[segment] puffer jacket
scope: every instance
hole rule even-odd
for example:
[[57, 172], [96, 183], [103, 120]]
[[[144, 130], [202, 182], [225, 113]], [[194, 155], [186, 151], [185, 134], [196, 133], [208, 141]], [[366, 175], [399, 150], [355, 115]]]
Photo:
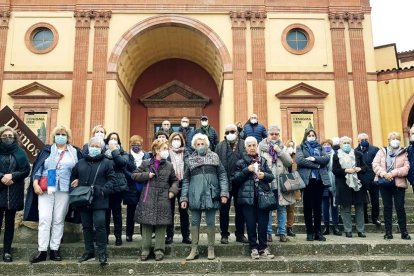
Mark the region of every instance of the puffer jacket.
[[[407, 189], [408, 185], [406, 177], [407, 177], [410, 166], [408, 159], [407, 153], [405, 148], [401, 148], [397, 154], [394, 165], [394, 169], [390, 171], [395, 181], [395, 185], [398, 187]], [[378, 181], [379, 176], [383, 177], [387, 173], [386, 162], [386, 148], [381, 148], [377, 153], [372, 163], [373, 169], [376, 175], [374, 181]], [[387, 149], [388, 151], [392, 149]]]
[[[143, 190], [142, 190], [135, 214], [135, 222], [150, 225], [168, 225], [172, 224], [171, 201], [169, 198], [169, 192], [172, 192], [176, 196], [179, 190], [178, 185], [178, 181], [172, 164], [164, 159], [161, 160], [157, 171], [155, 168], [154, 159], [144, 160], [139, 168], [132, 174], [132, 178], [134, 181], [146, 183]], [[151, 172], [155, 173], [154, 177], [150, 179], [148, 174]]]
[[229, 188], [226, 171], [220, 161], [217, 154], [209, 150], [206, 155], [210, 158], [216, 161], [217, 165], [209, 165], [203, 164], [192, 169], [188, 163], [198, 160], [198, 152], [193, 152], [189, 157], [185, 165], [185, 171], [182, 183], [182, 186], [180, 202], [188, 202], [189, 210], [195, 210], [218, 209], [220, 206], [220, 197], [229, 197]]
[[260, 156], [265, 158], [270, 169], [274, 177], [274, 179], [271, 186], [272, 190], [278, 189], [279, 185], [279, 175], [282, 174], [289, 173], [289, 169], [292, 165], [292, 159], [285, 146], [280, 141], [278, 144], [281, 150], [279, 153], [277, 153], [278, 156], [275, 163], [272, 162], [272, 157], [269, 153], [269, 148], [274, 145], [271, 145], [267, 139], [263, 139], [259, 144]]
[[264, 172], [264, 178], [258, 181], [256, 186], [255, 176], [254, 172], [249, 171], [248, 167], [251, 163], [251, 157], [245, 152], [242, 159], [237, 162], [236, 171], [234, 181], [239, 187], [238, 196], [238, 204], [243, 205], [249, 205], [254, 206], [257, 202], [258, 188], [259, 184], [264, 191], [268, 191], [271, 189], [270, 184], [273, 181], [274, 177], [271, 171], [268, 166], [265, 158], [260, 158], [259, 170]]
[[245, 124], [243, 130], [243, 137], [241, 138], [245, 139], [250, 136], [251, 136], [255, 137], [258, 143], [259, 143], [268, 136], [267, 133], [266, 129], [263, 125], [258, 123], [256, 124], [252, 124], [249, 122]]
[[329, 176], [328, 171], [326, 166], [327, 166], [330, 160], [330, 156], [323, 149], [320, 156], [314, 156], [315, 161], [310, 161], [306, 159], [306, 158], [311, 156], [310, 152], [305, 144], [302, 144], [296, 147], [296, 156], [297, 170], [307, 186], [311, 177], [312, 169], [318, 169], [320, 174], [321, 179], [323, 183], [326, 187], [330, 187], [331, 185]]
[[116, 178], [116, 180], [113, 184], [113, 194], [111, 195], [115, 195], [116, 193], [120, 193], [128, 190], [128, 186], [124, 171], [124, 170], [128, 163], [129, 159], [129, 155], [121, 148], [111, 152], [112, 156], [111, 157], [105, 156], [108, 159], [112, 162]]

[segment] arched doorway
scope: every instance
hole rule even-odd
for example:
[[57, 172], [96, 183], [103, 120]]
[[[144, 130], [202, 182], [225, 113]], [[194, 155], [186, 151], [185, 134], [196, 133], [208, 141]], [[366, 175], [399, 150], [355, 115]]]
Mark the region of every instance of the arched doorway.
[[[149, 131], [153, 129], [151, 125], [154, 117], [161, 112], [164, 119], [176, 120], [181, 116], [186, 115], [195, 119], [205, 113], [209, 118], [210, 124], [219, 129], [219, 118], [220, 96], [222, 89], [224, 73], [232, 72], [230, 56], [220, 37], [206, 25], [197, 20], [183, 16], [171, 15], [164, 15], [150, 18], [139, 23], [124, 34], [113, 50], [108, 65], [108, 71], [117, 73], [120, 82], [126, 91], [131, 96], [130, 129], [130, 134], [140, 134], [151, 138]], [[205, 98], [209, 98], [209, 102], [202, 107], [194, 106], [186, 109], [169, 106], [164, 101], [159, 101], [157, 106], [152, 106], [151, 111], [140, 99], [148, 93], [162, 89], [168, 83], [178, 81], [185, 87], [189, 87], [189, 91], [197, 91]]]

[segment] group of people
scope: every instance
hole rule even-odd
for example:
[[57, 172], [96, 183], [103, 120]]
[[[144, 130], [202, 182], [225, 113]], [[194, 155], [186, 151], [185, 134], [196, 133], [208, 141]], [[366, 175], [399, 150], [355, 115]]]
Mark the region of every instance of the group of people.
[[[199, 257], [198, 247], [202, 212], [207, 225], [208, 260], [215, 259], [215, 223], [217, 211], [220, 217], [220, 243], [229, 244], [229, 212], [232, 201], [235, 209], [235, 241], [249, 244], [251, 258], [275, 258], [268, 246], [273, 234], [273, 212], [258, 205], [262, 192], [272, 192], [276, 198], [277, 226], [276, 235], [281, 242], [289, 241], [288, 236], [295, 236], [293, 228], [295, 204], [302, 199], [306, 228], [306, 241], [325, 241], [328, 234], [343, 235], [338, 225], [341, 219], [346, 237], [352, 238], [352, 221], [351, 210], [354, 205], [357, 235], [362, 238], [366, 237], [364, 226], [367, 221], [367, 194], [372, 206], [371, 222], [379, 226], [379, 193], [383, 199], [384, 211], [385, 239], [392, 239], [392, 211], [394, 202], [402, 239], [409, 240], [410, 236], [407, 231], [404, 198], [408, 183], [414, 183], [414, 127], [410, 132], [411, 145], [407, 148], [400, 147], [401, 135], [392, 131], [388, 137], [389, 144], [380, 149], [369, 144], [369, 136], [363, 133], [358, 135], [358, 147], [352, 149], [352, 139], [347, 136], [319, 141], [316, 130], [310, 128], [306, 129], [303, 139], [297, 148], [292, 140], [283, 143], [280, 137], [281, 129], [274, 124], [266, 128], [258, 122], [257, 114], [252, 114], [244, 127], [239, 123], [226, 125], [223, 140], [219, 141], [216, 130], [209, 124], [207, 115], [200, 118], [201, 128], [191, 129], [188, 117], [182, 117], [180, 129], [174, 132], [169, 121], [164, 121], [151, 144], [149, 153], [143, 150], [144, 140], [139, 134], [131, 136], [127, 150], [122, 145], [117, 132], [107, 133], [102, 124], [93, 128], [91, 140], [80, 149], [71, 143], [71, 130], [61, 125], [52, 130], [50, 145], [46, 145], [38, 155], [31, 169], [16, 132], [10, 127], [0, 127], [0, 230], [4, 215], [5, 223], [3, 257], [4, 262], [12, 262], [11, 247], [13, 239], [15, 213], [24, 209], [24, 220], [39, 221], [38, 249], [30, 259], [31, 264], [45, 261], [49, 255], [49, 260], [62, 261], [60, 249], [65, 221], [82, 223], [85, 251], [79, 259], [79, 263], [94, 259], [96, 254], [101, 265], [107, 264], [107, 245], [109, 241], [111, 215], [114, 226], [115, 246], [122, 246], [122, 204], [126, 204], [126, 242], [133, 242], [135, 222], [141, 225], [141, 261], [146, 261], [150, 256], [152, 240], [155, 232], [154, 256], [157, 261], [164, 259], [165, 245], [174, 242], [174, 210], [178, 202], [182, 242], [191, 245], [191, 252], [185, 259], [189, 261]], [[75, 210], [70, 206], [70, 193], [81, 186], [93, 186], [93, 200], [91, 204]], [[305, 184], [304, 190], [286, 192], [281, 189], [280, 175], [296, 171]], [[30, 182], [24, 204], [24, 180], [30, 174]], [[322, 216], [325, 227], [321, 227]]]

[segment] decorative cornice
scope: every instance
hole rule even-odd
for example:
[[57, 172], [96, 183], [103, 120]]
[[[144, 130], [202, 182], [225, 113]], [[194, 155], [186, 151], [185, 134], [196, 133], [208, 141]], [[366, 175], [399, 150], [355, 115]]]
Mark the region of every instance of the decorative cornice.
[[[11, 97], [15, 99], [19, 98], [22, 99], [59, 99], [63, 97], [64, 96], [60, 93], [52, 89], [37, 82], [33, 82], [9, 93], [7, 94]], [[44, 94], [43, 95], [35, 94], [31, 94], [32, 92], [37, 90], [41, 90]]]
[[361, 13], [349, 13], [348, 15], [348, 19], [349, 29], [363, 29], [362, 21], [364, 20], [364, 13], [360, 12]]
[[343, 12], [339, 12], [335, 13], [331, 12], [328, 14], [329, 22], [330, 20], [331, 29], [345, 29], [345, 22], [347, 19], [348, 14]]
[[[282, 91], [276, 94], [275, 96], [280, 99], [321, 99], [326, 98], [329, 94], [319, 89], [302, 82]], [[308, 94], [295, 93], [298, 91], [304, 91]]]
[[91, 20], [94, 16], [93, 11], [89, 10], [86, 11], [82, 10], [78, 10], [74, 11], [74, 17], [76, 20], [76, 27], [79, 28], [89, 28], [90, 26]]
[[10, 10], [0, 10], [0, 27], [8, 27], [10, 16]]
[[246, 28], [246, 22], [250, 17], [250, 12], [248, 11], [232, 11], [230, 12], [230, 16], [232, 23], [232, 28]]
[[110, 19], [111, 19], [112, 11], [93, 11], [94, 15], [95, 23], [95, 28], [108, 28]]
[[264, 28], [265, 26], [265, 22], [267, 17], [267, 13], [264, 11], [253, 11], [252, 10], [250, 19], [251, 21], [251, 28]]

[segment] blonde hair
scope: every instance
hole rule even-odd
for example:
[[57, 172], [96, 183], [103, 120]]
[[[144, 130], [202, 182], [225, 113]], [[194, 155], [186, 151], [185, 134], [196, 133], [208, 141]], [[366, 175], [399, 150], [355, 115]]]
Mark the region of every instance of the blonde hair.
[[152, 142], [151, 146], [151, 150], [154, 156], [156, 155], [156, 151], [160, 149], [163, 145], [167, 145], [168, 147], [168, 140], [163, 138], [159, 138], [161, 139], [156, 139]]
[[92, 132], [92, 136], [94, 135], [98, 128], [102, 128], [104, 130], [104, 134], [105, 136], [107, 132], [103, 125], [97, 125], [93, 127]]
[[401, 140], [401, 135], [397, 132], [393, 131], [389, 133], [388, 136], [388, 140], [390, 140], [394, 135], [396, 139]]
[[346, 142], [352, 143], [352, 138], [351, 138], [347, 136], [344, 136], [340, 138], [340, 142], [341, 146], [344, 142]]
[[65, 128], [67, 127], [60, 125], [62, 126], [57, 126], [52, 130], [51, 135], [51, 143], [54, 143], [54, 137], [55, 137], [57, 132], [62, 131], [64, 131], [66, 133], [67, 137], [67, 144], [70, 144], [72, 136], [71, 131], [69, 128]]

